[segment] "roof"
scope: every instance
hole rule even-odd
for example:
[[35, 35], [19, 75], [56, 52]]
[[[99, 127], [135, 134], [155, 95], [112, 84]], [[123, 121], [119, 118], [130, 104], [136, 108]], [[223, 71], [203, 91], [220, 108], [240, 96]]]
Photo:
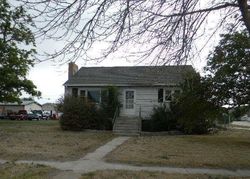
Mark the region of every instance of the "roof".
[[20, 103], [16, 102], [12, 103], [0, 103], [0, 105], [11, 106], [25, 106], [30, 104], [35, 103], [40, 106], [42, 105], [37, 102], [32, 100], [22, 100], [22, 102]]
[[177, 85], [183, 81], [183, 75], [188, 72], [195, 71], [191, 65], [180, 65], [178, 66], [144, 66], [122, 67], [83, 67], [73, 76], [65, 82], [64, 86], [103, 86], [107, 85], [126, 86], [146, 86]]

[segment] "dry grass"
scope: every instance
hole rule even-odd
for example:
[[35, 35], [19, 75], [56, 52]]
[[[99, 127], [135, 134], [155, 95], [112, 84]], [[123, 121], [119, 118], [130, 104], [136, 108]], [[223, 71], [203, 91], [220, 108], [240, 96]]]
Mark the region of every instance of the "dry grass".
[[101, 171], [93, 172], [82, 175], [82, 178], [80, 179], [135, 179], [133, 178], [140, 179], [146, 179], [144, 178], [151, 179], [244, 179], [242, 178], [247, 179], [247, 177], [230, 177], [222, 176], [195, 174], [174, 174], [159, 172], [136, 171], [125, 171], [117, 170], [119, 171], [111, 170], [104, 170], [106, 171]]
[[87, 153], [93, 150], [101, 145], [105, 143], [113, 137], [111, 133], [102, 132], [98, 133], [84, 132], [75, 132], [63, 131], [60, 129], [58, 121], [0, 121], [0, 158], [8, 160], [18, 160], [22, 159], [27, 160], [61, 160], [59, 161], [72, 160], [77, 159], [83, 157]]
[[59, 171], [55, 169], [46, 166], [40, 165], [34, 165], [20, 164], [6, 163], [8, 164], [0, 165], [0, 178], [3, 179], [38, 179], [51, 178], [56, 175]]
[[107, 160], [114, 162], [131, 163], [139, 165], [143, 164], [154, 165], [161, 165], [183, 167], [196, 167], [219, 168], [250, 168], [250, 131], [242, 130], [230, 130], [226, 131], [222, 131], [217, 134], [211, 135], [170, 136], [162, 136], [142, 137], [132, 138], [112, 152], [106, 157]]

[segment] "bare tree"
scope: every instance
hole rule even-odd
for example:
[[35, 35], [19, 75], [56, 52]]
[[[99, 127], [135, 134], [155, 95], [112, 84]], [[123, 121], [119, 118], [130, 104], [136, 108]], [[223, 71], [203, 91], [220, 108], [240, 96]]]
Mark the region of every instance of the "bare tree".
[[[63, 40], [66, 42], [64, 47], [49, 56], [53, 58], [60, 56], [63, 61], [73, 61], [80, 58], [87, 60], [93, 59], [87, 55], [95, 46], [98, 42], [104, 42], [107, 46], [103, 51], [102, 55], [94, 60], [102, 59], [121, 48], [126, 46], [127, 55], [137, 56], [139, 61], [149, 58], [153, 64], [162, 64], [172, 63], [181, 64], [203, 49], [203, 45], [197, 46], [197, 40], [203, 40], [204, 45], [219, 30], [229, 28], [233, 31], [243, 25], [250, 31], [250, 0], [210, 0], [206, 1], [202, 0], [42, 0], [17, 0], [30, 9], [38, 25], [37, 35], [56, 40]], [[211, 23], [211, 17], [215, 16], [215, 12], [217, 15], [212, 25]], [[67, 60], [63, 58], [67, 56]]]

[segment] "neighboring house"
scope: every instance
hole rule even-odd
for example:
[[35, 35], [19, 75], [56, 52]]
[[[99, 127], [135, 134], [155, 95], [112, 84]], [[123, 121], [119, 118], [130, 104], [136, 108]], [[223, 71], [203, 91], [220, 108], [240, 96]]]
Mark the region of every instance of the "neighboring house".
[[16, 113], [20, 110], [25, 110], [29, 111], [36, 110], [42, 110], [42, 106], [38, 103], [36, 101], [30, 100], [22, 100], [22, 102], [20, 104], [16, 102], [14, 103], [0, 103], [0, 114], [6, 114], [10, 112], [12, 112]]
[[56, 105], [53, 103], [46, 103], [42, 105], [42, 110], [45, 111], [51, 111], [55, 112], [56, 110]]
[[50, 117], [55, 116], [55, 117], [58, 116], [58, 112], [56, 108], [56, 104], [54, 103], [46, 103], [42, 105], [42, 109], [44, 113], [44, 115], [46, 115]]
[[101, 90], [108, 86], [114, 86], [118, 87], [120, 95], [119, 98], [121, 103], [120, 114], [122, 116], [131, 116], [136, 117], [140, 115], [141, 117], [146, 118], [150, 116], [154, 107], [161, 105], [163, 103], [168, 103], [171, 101], [172, 97], [175, 92], [179, 93], [180, 89], [179, 84], [183, 81], [184, 75], [188, 72], [194, 71], [193, 67], [189, 65], [177, 66], [146, 66], [124, 67], [82, 67], [79, 71], [77, 65], [73, 63], [69, 63], [69, 69], [68, 80], [64, 83], [65, 89], [65, 95], [71, 95], [75, 96], [86, 97], [97, 103], [101, 103]]

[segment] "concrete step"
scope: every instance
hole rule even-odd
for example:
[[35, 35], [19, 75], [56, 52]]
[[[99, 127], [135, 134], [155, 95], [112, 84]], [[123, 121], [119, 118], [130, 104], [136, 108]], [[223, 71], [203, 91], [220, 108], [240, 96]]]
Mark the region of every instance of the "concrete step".
[[123, 132], [125, 133], [119, 132], [114, 132], [115, 135], [124, 136], [138, 136], [141, 134], [137, 133], [129, 133]]
[[129, 127], [138, 126], [138, 124], [128, 124], [122, 123], [124, 124], [115, 124], [114, 127], [118, 126], [125, 127]]
[[127, 132], [133, 131], [131, 132], [135, 131], [138, 131], [138, 128], [114, 128], [113, 131], [129, 131]]
[[131, 126], [136, 126], [140, 123], [127, 123], [124, 122], [120, 123], [115, 123], [115, 125], [119, 125], [124, 126], [129, 125], [127, 126], [133, 125]]
[[114, 126], [114, 130], [118, 129], [125, 130], [138, 130], [138, 126], [125, 127], [121, 126]]
[[128, 122], [122, 121], [119, 121], [115, 122], [115, 124], [124, 125], [122, 124], [127, 125], [125, 124], [137, 125], [140, 123], [138, 122]]
[[116, 121], [138, 121], [138, 118], [122, 118], [118, 117], [117, 119], [116, 117]]
[[137, 132], [138, 133], [134, 133], [120, 132], [114, 132], [115, 135], [126, 136], [138, 136], [141, 135]]
[[138, 118], [132, 117], [118, 117], [115, 121], [115, 123], [113, 127], [113, 131], [115, 134], [122, 135], [139, 135], [139, 129], [138, 131], [139, 123]]

